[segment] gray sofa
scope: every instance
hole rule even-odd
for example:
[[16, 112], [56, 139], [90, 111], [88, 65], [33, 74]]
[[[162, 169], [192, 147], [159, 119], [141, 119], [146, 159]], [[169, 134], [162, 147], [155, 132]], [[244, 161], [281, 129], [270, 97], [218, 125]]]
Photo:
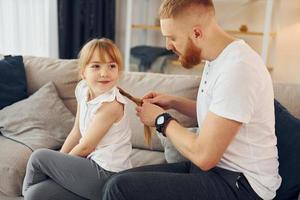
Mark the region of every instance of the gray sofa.
[[[76, 111], [76, 103], [74, 93], [74, 89], [78, 81], [77, 64], [77, 60], [61, 60], [48, 58], [30, 57], [24, 57], [25, 66], [28, 86], [28, 93], [32, 94], [45, 84], [50, 81], [54, 82], [58, 93], [64, 104], [74, 115]], [[128, 72], [123, 74], [119, 84], [123, 89], [135, 96], [140, 97], [150, 90], [154, 90], [187, 97], [192, 99], [196, 98], [199, 82], [200, 84], [200, 76], [174, 75], [153, 74], [149, 73]], [[25, 173], [25, 169], [27, 161], [32, 151], [24, 145], [6, 138], [0, 135], [0, 200], [13, 200], [22, 199], [21, 194], [22, 181]], [[143, 126], [135, 115], [135, 105], [129, 101], [130, 109], [129, 108], [130, 121], [133, 132], [132, 141], [133, 145], [132, 160], [134, 166], [140, 166], [150, 164], [156, 164], [166, 162], [164, 155], [164, 149], [158, 137], [154, 134], [153, 140], [151, 148], [144, 144], [143, 135]], [[274, 84], [275, 95], [278, 100], [292, 112], [295, 116], [300, 117], [300, 85], [282, 84]], [[175, 117], [187, 127], [192, 127], [196, 126], [196, 121], [190, 119], [172, 110]]]

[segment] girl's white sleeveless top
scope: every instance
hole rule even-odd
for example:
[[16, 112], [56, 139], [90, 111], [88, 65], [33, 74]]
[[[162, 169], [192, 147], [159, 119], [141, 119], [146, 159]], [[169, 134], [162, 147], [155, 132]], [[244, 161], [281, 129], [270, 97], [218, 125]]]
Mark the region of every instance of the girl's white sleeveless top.
[[106, 170], [114, 172], [117, 172], [131, 168], [132, 166], [130, 159], [130, 155], [132, 150], [131, 139], [131, 131], [127, 114], [127, 102], [124, 96], [120, 94], [119, 90], [115, 87], [109, 91], [101, 95], [90, 101], [88, 101], [88, 87], [86, 81], [82, 79], [78, 84], [75, 90], [75, 94], [77, 101], [80, 106], [80, 111], [79, 126], [81, 135], [83, 138], [97, 110], [102, 106], [103, 102], [111, 102], [116, 100], [124, 105], [124, 114], [121, 120], [113, 124], [109, 130], [101, 140], [94, 151], [86, 157], [93, 160], [100, 166]]

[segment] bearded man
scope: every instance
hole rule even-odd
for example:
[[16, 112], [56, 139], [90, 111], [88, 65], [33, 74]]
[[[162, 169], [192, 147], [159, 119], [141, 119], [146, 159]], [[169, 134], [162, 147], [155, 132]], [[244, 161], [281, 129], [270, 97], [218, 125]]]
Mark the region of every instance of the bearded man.
[[[116, 175], [109, 180], [104, 191], [103, 200], [152, 200], [165, 199], [178, 200], [182, 199], [207, 200], [220, 199], [224, 200], [247, 199], [273, 199], [281, 183], [281, 178], [278, 172], [278, 154], [276, 144], [274, 110], [272, 81], [265, 65], [259, 55], [242, 40], [237, 40], [225, 32], [216, 22], [214, 5], [211, 0], [164, 0], [160, 8], [160, 15], [161, 31], [166, 40], [166, 47], [176, 53], [184, 67], [189, 68], [200, 63], [202, 59], [206, 61], [196, 101], [160, 93], [151, 92], [144, 96], [144, 104], [136, 109], [141, 121], [148, 126], [153, 126], [170, 140], [175, 147], [188, 161], [177, 163], [148, 166], [132, 169]], [[167, 109], [174, 109], [186, 115], [198, 119], [199, 133], [195, 135], [191, 133], [166, 112]]]

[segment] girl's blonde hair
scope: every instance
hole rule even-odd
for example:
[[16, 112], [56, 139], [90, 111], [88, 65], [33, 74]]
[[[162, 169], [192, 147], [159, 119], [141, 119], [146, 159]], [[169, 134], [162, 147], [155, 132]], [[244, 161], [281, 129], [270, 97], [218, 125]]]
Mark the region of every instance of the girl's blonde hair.
[[117, 64], [119, 71], [123, 71], [123, 62], [121, 54], [119, 48], [109, 39], [105, 38], [102, 38], [98, 39], [93, 39], [85, 44], [81, 50], [79, 54], [79, 73], [81, 76], [85, 68], [90, 61], [92, 57], [95, 50], [99, 51], [100, 55], [100, 59], [103, 63], [107, 62], [106, 57], [107, 56], [113, 61]]

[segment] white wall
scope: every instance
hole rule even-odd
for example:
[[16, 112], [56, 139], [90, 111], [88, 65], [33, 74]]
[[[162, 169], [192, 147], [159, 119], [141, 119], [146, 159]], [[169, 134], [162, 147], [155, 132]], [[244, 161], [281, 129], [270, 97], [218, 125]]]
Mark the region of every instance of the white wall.
[[[277, 33], [276, 37], [272, 40], [270, 47], [268, 65], [273, 68], [272, 77], [275, 82], [283, 82], [296, 83], [300, 84], [300, 0], [274, 0], [274, 12], [272, 18], [272, 31], [276, 31]], [[233, 29], [237, 30], [241, 24], [246, 24], [250, 31], [263, 31], [265, 6], [266, 0], [214, 0], [216, 6], [217, 18], [222, 27], [226, 29]], [[161, 0], [133, 0], [133, 10], [132, 17], [133, 23], [140, 23], [153, 24], [156, 18]], [[144, 44], [162, 46], [164, 45], [164, 41], [161, 35], [160, 31], [142, 30], [132, 29], [132, 46]], [[125, 25], [126, 11], [126, 0], [117, 0], [117, 29], [116, 37], [118, 45], [124, 50], [124, 34], [126, 29]], [[244, 39], [256, 50], [260, 53], [262, 41], [262, 37], [258, 36], [236, 36]]]
[[300, 0], [281, 0], [287, 3], [281, 3], [280, 16], [280, 29], [277, 36], [277, 46], [275, 52], [276, 57], [274, 58], [276, 64], [275, 69], [273, 73], [273, 77], [275, 81], [284, 82], [288, 82], [300, 84]]

